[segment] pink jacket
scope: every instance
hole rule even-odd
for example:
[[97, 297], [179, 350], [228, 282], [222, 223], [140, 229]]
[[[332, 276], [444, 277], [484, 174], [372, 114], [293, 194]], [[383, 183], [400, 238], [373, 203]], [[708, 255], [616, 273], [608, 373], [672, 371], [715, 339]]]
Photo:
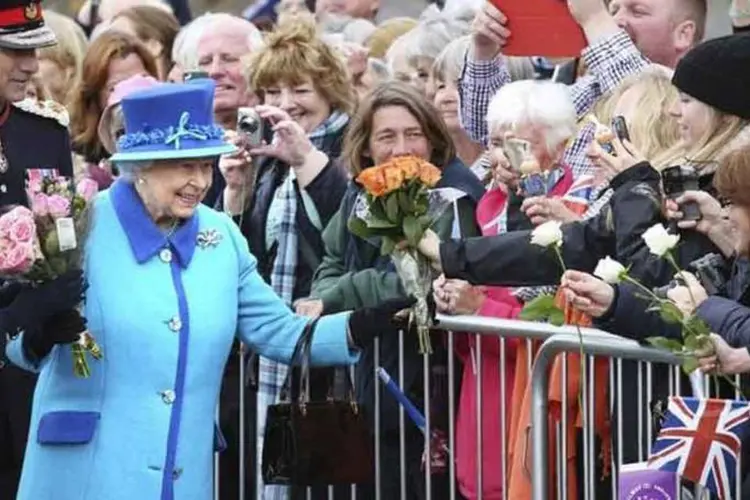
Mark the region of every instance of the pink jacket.
[[[470, 500], [478, 498], [477, 471], [477, 374], [481, 374], [482, 392], [482, 430], [480, 438], [482, 443], [482, 497], [488, 500], [502, 500], [502, 468], [510, 465], [502, 459], [503, 448], [508, 449], [507, 439], [511, 413], [510, 408], [515, 377], [516, 351], [520, 339], [505, 339], [504, 382], [501, 378], [500, 338], [487, 335], [481, 337], [481, 371], [477, 365], [477, 345], [476, 334], [459, 334], [456, 343], [457, 354], [464, 364], [456, 428], [456, 457], [457, 477], [461, 494]], [[477, 222], [484, 235], [493, 235], [507, 230], [504, 222], [508, 196], [504, 189], [496, 188], [486, 193], [479, 203], [476, 215]], [[486, 287], [486, 298], [477, 315], [507, 319], [517, 318], [523, 306], [512, 294], [512, 289], [501, 287]], [[564, 173], [550, 193], [551, 197], [562, 196], [569, 197], [577, 191], [570, 168], [564, 167]], [[501, 416], [505, 407], [505, 430], [501, 426]], [[499, 397], [505, 395], [504, 401]]]

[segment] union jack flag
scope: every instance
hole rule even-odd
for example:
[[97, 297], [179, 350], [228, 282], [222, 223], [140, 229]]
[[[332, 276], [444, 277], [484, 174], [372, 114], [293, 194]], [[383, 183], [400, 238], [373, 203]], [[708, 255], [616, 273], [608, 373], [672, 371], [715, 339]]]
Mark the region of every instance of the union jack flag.
[[651, 468], [674, 472], [684, 478], [708, 488], [721, 499], [732, 499], [735, 488], [735, 477], [740, 449], [750, 421], [750, 403], [742, 401], [671, 397], [668, 406], [662, 428], [652, 448], [648, 463]]
[[563, 200], [570, 209], [579, 214], [583, 214], [592, 201], [592, 197], [596, 183], [594, 177], [589, 175], [582, 175], [575, 178], [574, 182], [563, 197]]

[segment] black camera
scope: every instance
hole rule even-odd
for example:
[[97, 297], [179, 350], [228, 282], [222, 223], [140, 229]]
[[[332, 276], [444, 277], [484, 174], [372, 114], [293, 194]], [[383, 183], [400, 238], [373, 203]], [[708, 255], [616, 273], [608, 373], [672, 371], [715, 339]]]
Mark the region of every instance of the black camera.
[[[681, 196], [687, 191], [696, 191], [700, 189], [698, 172], [695, 169], [689, 166], [682, 165], [669, 167], [662, 170], [661, 175], [664, 193], [669, 199], [675, 200]], [[695, 202], [689, 202], [681, 205], [680, 208], [683, 214], [683, 220], [689, 220], [696, 221], [701, 219], [701, 214], [699, 205]]]
[[264, 131], [264, 124], [262, 119], [258, 113], [253, 108], [247, 107], [242, 107], [238, 109], [237, 132], [245, 137], [249, 147], [257, 147], [262, 144]]
[[[692, 262], [688, 265], [686, 271], [693, 273], [706, 291], [708, 295], [715, 295], [720, 293], [725, 290], [727, 280], [728, 270], [725, 260], [721, 255], [714, 253], [710, 253]], [[666, 299], [668, 291], [678, 286], [686, 286], [684, 280], [678, 277], [666, 285], [654, 289], [653, 292], [661, 298]]]

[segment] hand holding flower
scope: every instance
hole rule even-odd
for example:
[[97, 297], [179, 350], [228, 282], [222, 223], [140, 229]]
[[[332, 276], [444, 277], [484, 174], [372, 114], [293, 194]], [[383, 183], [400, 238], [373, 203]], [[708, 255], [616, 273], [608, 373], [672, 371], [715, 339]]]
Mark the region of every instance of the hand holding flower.
[[750, 352], [746, 347], [736, 348], [731, 347], [721, 336], [715, 334], [711, 334], [711, 340], [713, 344], [713, 351], [705, 353], [704, 355], [699, 355], [698, 360], [701, 371], [705, 373], [728, 374], [733, 374], [744, 373], [750, 371]]
[[576, 309], [592, 317], [597, 318], [602, 317], [613, 305], [615, 298], [615, 292], [613, 287], [609, 284], [587, 273], [571, 270], [564, 273], [561, 283], [565, 297]]

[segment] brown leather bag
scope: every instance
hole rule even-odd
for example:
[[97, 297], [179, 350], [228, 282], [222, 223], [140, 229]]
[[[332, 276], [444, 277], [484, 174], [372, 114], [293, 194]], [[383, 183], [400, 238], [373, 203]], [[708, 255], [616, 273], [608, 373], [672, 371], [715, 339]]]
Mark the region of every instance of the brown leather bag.
[[[332, 388], [326, 401], [311, 401], [309, 395], [310, 371], [310, 354], [316, 321], [311, 321], [303, 332], [295, 348], [290, 365], [299, 369], [290, 369], [281, 391], [281, 403], [268, 407], [262, 458], [262, 475], [265, 484], [304, 486], [371, 483], [374, 475], [373, 440], [363, 413], [357, 405], [350, 376], [347, 367], [337, 368], [337, 375], [343, 375], [346, 387], [344, 399], [336, 400]], [[293, 379], [298, 377], [298, 384]]]

